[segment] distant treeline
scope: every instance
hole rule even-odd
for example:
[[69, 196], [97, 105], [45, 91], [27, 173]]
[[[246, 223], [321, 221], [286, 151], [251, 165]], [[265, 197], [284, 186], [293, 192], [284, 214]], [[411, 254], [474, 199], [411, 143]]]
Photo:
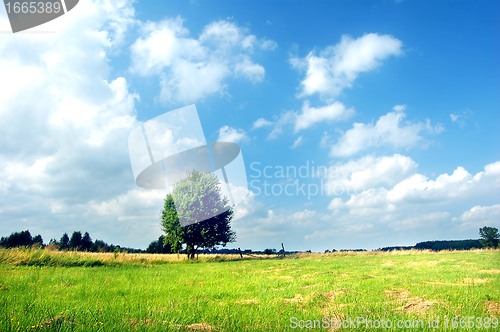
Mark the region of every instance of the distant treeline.
[[60, 240], [52, 239], [50, 240], [48, 245], [44, 244], [43, 240], [41, 235], [32, 236], [28, 230], [20, 232], [14, 232], [9, 236], [0, 238], [0, 246], [5, 248], [26, 247], [47, 248], [54, 250], [73, 250], [95, 252], [106, 252], [125, 251], [133, 253], [140, 253], [145, 251], [140, 249], [128, 248], [122, 247], [118, 245], [108, 244], [101, 240], [92, 240], [88, 232], [85, 232], [83, 237], [81, 231], [75, 231], [70, 238], [67, 233], [63, 234]]
[[[342, 252], [364, 252], [368, 250], [364, 249], [340, 249], [339, 251]], [[337, 249], [332, 249], [331, 251], [327, 249], [327, 250], [324, 251], [324, 253], [331, 253], [329, 252], [334, 253], [338, 251], [336, 250]]]
[[394, 246], [390, 247], [385, 247], [377, 249], [379, 251], [385, 251], [402, 250], [408, 250], [415, 249], [415, 247], [413, 246]]
[[157, 240], [151, 242], [146, 250], [147, 253], [171, 253], [171, 246], [168, 244], [164, 244], [164, 240], [165, 236], [161, 235]]
[[[22, 247], [47, 248], [52, 250], [69, 251], [75, 250], [93, 252], [114, 252], [116, 251], [134, 253], [161, 253], [165, 254], [172, 253], [171, 246], [164, 243], [165, 236], [161, 235], [158, 239], [151, 242], [146, 250], [123, 247], [119, 245], [109, 244], [101, 240], [95, 240], [94, 242], [87, 231], [82, 235], [81, 231], [76, 231], [70, 236], [65, 232], [59, 240], [51, 239], [48, 244], [44, 244], [43, 240], [41, 235], [32, 236], [29, 230], [19, 232], [14, 232], [9, 236], [0, 238], [0, 247], [9, 248]], [[240, 249], [214, 248], [209, 249], [199, 249], [197, 253], [216, 254], [240, 254]], [[241, 250], [241, 254], [282, 254], [282, 250], [278, 251], [275, 249], [267, 249], [263, 251], [253, 251], [250, 249]], [[298, 252], [285, 252], [287, 254]], [[180, 252], [185, 254], [185, 249]]]
[[[165, 235], [161, 235], [158, 239], [151, 242], [146, 250], [122, 247], [118, 245], [108, 244], [101, 240], [92, 240], [88, 232], [83, 234], [79, 231], [74, 231], [70, 238], [65, 232], [59, 240], [51, 239], [47, 245], [44, 243], [41, 235], [32, 236], [28, 230], [20, 232], [15, 232], [6, 237], [1, 237], [0, 242], [0, 247], [9, 248], [21, 247], [23, 246], [28, 247], [43, 248], [47, 247], [53, 250], [73, 250], [95, 252], [113, 252], [117, 251], [135, 253], [172, 253], [170, 245], [164, 243]], [[395, 246], [376, 249], [380, 251], [405, 250], [409, 250], [413, 249], [422, 250], [426, 249], [435, 251], [446, 250], [467, 250], [484, 248], [479, 240], [471, 239], [467, 240], [441, 241], [427, 241], [418, 243], [414, 246]], [[213, 248], [209, 249], [199, 249], [197, 253], [216, 254], [240, 254], [240, 249]], [[283, 254], [282, 250], [278, 251], [275, 249], [266, 249], [262, 251], [254, 251], [250, 249], [241, 250], [241, 254]], [[348, 250], [342, 249], [339, 251], [367, 251], [364, 249], [352, 249]], [[286, 254], [299, 253], [299, 251], [286, 251]], [[325, 253], [338, 251], [334, 249], [331, 251], [325, 249]], [[182, 253], [186, 252], [183, 249]]]
[[479, 240], [470, 239], [468, 240], [439, 241], [427, 241], [418, 243], [414, 246], [407, 246], [387, 247], [381, 248], [377, 250], [383, 251], [400, 250], [409, 250], [413, 249], [422, 250], [426, 249], [435, 251], [446, 250], [462, 250], [479, 249], [484, 247]]
[[[265, 254], [270, 255], [275, 254], [279, 255], [283, 254], [283, 250], [269, 249], [271, 248], [266, 249], [262, 251], [254, 251], [250, 249], [246, 249], [242, 250], [238, 248], [239, 249], [219, 248], [202, 248], [197, 250], [198, 254], [241, 254], [249, 255], [254, 254]], [[151, 242], [146, 250], [147, 253], [165, 253], [163, 254], [173, 253], [171, 247], [168, 243], [164, 243], [165, 236], [161, 235], [157, 240]], [[299, 251], [286, 251], [285, 254], [299, 253]], [[186, 250], [185, 249], [179, 252], [185, 254]]]
[[2, 237], [0, 240], [0, 246], [7, 248], [11, 248], [23, 246], [37, 246], [44, 247], [42, 236], [37, 234], [34, 238], [27, 229], [26, 231], [12, 233], [9, 237]]

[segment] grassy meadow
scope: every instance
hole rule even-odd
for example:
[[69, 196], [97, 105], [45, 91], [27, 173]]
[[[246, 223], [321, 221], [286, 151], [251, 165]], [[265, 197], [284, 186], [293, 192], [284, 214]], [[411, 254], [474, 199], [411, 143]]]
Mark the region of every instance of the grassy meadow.
[[[271, 256], [245, 256], [201, 255], [193, 262], [187, 261], [184, 256], [173, 255], [66, 253], [31, 250], [0, 250], [0, 331], [285, 331], [308, 330], [326, 331], [341, 330], [427, 331], [436, 330], [499, 330], [493, 326], [500, 314], [500, 250], [486, 250], [441, 252], [417, 251], [371, 252], [340, 252], [325, 254], [301, 254], [278, 258]], [[349, 319], [356, 325], [358, 317], [373, 321], [361, 323], [354, 328]], [[461, 321], [453, 328], [452, 317], [467, 317]], [[429, 320], [434, 321], [439, 318], [437, 328], [429, 327]], [[468, 317], [474, 317], [472, 329], [467, 328]], [[376, 328], [384, 318], [385, 328]]]

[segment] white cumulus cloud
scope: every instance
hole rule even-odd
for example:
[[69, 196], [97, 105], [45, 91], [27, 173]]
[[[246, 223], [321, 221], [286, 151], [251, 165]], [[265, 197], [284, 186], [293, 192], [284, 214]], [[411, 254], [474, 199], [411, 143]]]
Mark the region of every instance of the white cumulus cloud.
[[485, 166], [484, 171], [473, 175], [462, 167], [459, 167], [450, 175], [446, 173], [437, 176], [435, 180], [430, 179], [423, 175], [416, 173], [398, 182], [391, 188], [381, 186], [373, 187], [351, 194], [349, 199], [345, 201], [340, 197], [334, 198], [331, 202], [329, 208], [334, 209], [345, 208], [363, 211], [363, 209], [372, 208], [382, 211], [391, 211], [409, 205], [420, 206], [428, 204], [435, 204], [440, 203], [444, 204], [456, 202], [464, 198], [487, 196], [497, 193], [500, 188], [500, 161]]
[[273, 42], [268, 40], [259, 40], [256, 36], [248, 34], [247, 30], [239, 27], [235, 24], [227, 21], [217, 21], [205, 26], [198, 39], [190, 37], [189, 32], [184, 26], [182, 18], [178, 17], [174, 19], [165, 19], [160, 22], [148, 22], [142, 26], [142, 36], [137, 39], [131, 47], [132, 59], [131, 71], [144, 76], [153, 75], [159, 75], [161, 91], [160, 98], [163, 101], [188, 103], [197, 101], [214, 94], [225, 94], [227, 89], [225, 79], [229, 77], [241, 77], [255, 83], [261, 82], [265, 76], [265, 70], [263, 66], [254, 62], [251, 57], [256, 46], [264, 50], [270, 50]]
[[252, 128], [255, 129], [261, 128], [263, 127], [270, 126], [274, 123], [263, 118], [260, 118], [254, 122]]
[[265, 74], [265, 70], [263, 66], [252, 62], [249, 57], [244, 57], [240, 62], [236, 63], [235, 68], [234, 66], [234, 71], [237, 76], [242, 76], [247, 78], [255, 83], [261, 82], [264, 78]]
[[346, 107], [343, 103], [333, 100], [335, 96], [339, 95], [344, 88], [351, 87], [352, 83], [360, 73], [372, 70], [379, 66], [384, 59], [392, 55], [400, 55], [402, 43], [398, 40], [388, 35], [380, 35], [372, 33], [353, 39], [348, 36], [343, 36], [338, 44], [325, 48], [317, 56], [313, 50], [304, 58], [293, 57], [289, 59], [293, 67], [306, 72], [306, 76], [301, 82], [301, 91], [297, 97], [306, 97], [317, 93], [328, 102], [320, 107], [311, 106], [309, 100], [304, 100], [301, 111], [287, 111], [282, 113], [274, 123], [274, 127], [268, 138], [273, 139], [281, 134], [285, 125], [292, 124], [295, 132], [309, 128], [317, 123], [343, 121], [349, 119], [355, 112], [353, 108]]
[[366, 156], [357, 160], [352, 160], [348, 162], [330, 166], [327, 171], [323, 171], [323, 175], [327, 180], [326, 185], [329, 191], [352, 193], [366, 190], [372, 188], [381, 187], [390, 188], [411, 175], [417, 172], [418, 164], [409, 157], [398, 154], [394, 155], [375, 158], [372, 156]]
[[443, 126], [439, 124], [432, 126], [429, 119], [426, 123], [416, 122], [402, 122], [406, 115], [399, 107], [400, 111], [390, 112], [385, 115], [381, 116], [375, 124], [371, 123], [366, 124], [360, 123], [354, 123], [353, 128], [346, 131], [331, 148], [330, 155], [337, 157], [344, 157], [353, 155], [363, 150], [374, 147], [385, 146], [391, 146], [397, 148], [408, 148], [415, 147], [423, 138], [420, 133], [425, 132], [432, 134], [438, 134], [444, 130]]
[[[289, 125], [293, 125], [294, 131], [295, 133], [308, 128], [318, 123], [325, 122], [331, 123], [345, 120], [351, 117], [355, 112], [353, 108], [347, 108], [340, 102], [336, 101], [318, 108], [310, 106], [310, 102], [306, 100], [303, 103], [301, 111], [285, 111], [279, 116], [278, 120], [274, 122], [274, 126], [272, 131], [268, 136], [269, 139], [277, 138], [283, 131], [283, 127]], [[258, 125], [263, 126], [272, 124], [267, 122], [259, 122]]]
[[344, 35], [341, 40], [337, 45], [327, 47], [316, 56], [313, 50], [304, 58], [291, 58], [291, 65], [297, 68], [306, 70], [306, 76], [301, 83], [301, 88], [300, 97], [313, 95], [318, 92], [321, 96], [332, 97], [338, 95], [345, 87], [351, 87], [352, 83], [360, 73], [367, 72], [376, 68], [381, 65], [381, 61], [392, 55], [399, 55], [401, 52], [402, 42], [392, 36], [370, 33], [356, 39]]
[[48, 23], [42, 28], [50, 30], [51, 24], [57, 25], [58, 34], [19, 34], [3, 35], [0, 39], [0, 105], [2, 142], [0, 146], [0, 197], [1, 219], [10, 221], [0, 225], [2, 235], [28, 228], [33, 234], [42, 233], [46, 243], [52, 237], [59, 238], [64, 232], [89, 231], [92, 237], [129, 246], [144, 246], [160, 232], [157, 219], [161, 198], [150, 206], [143, 200], [122, 198], [136, 188], [131, 171], [127, 140], [130, 131], [137, 126], [135, 104], [139, 96], [129, 91], [129, 84], [124, 77], [110, 75], [110, 57], [123, 42], [123, 36], [135, 22], [132, 1], [84, 1], [68, 14]]
[[478, 205], [473, 207], [469, 210], [464, 212], [458, 217], [453, 218], [454, 222], [461, 222], [461, 228], [475, 228], [477, 229], [485, 226], [492, 227], [500, 227], [500, 203], [492, 206], [480, 206]]
[[329, 122], [346, 120], [354, 114], [354, 109], [352, 108], [347, 109], [343, 104], [337, 101], [325, 106], [317, 108], [311, 107], [309, 101], [304, 101], [301, 112], [296, 114], [294, 126], [295, 132], [305, 129], [313, 125], [313, 124], [325, 121]]
[[236, 129], [228, 126], [227, 125], [222, 127], [219, 130], [219, 136], [218, 141], [223, 142], [233, 142], [231, 143], [245, 142], [249, 140], [249, 138], [247, 134], [244, 130], [240, 129]]

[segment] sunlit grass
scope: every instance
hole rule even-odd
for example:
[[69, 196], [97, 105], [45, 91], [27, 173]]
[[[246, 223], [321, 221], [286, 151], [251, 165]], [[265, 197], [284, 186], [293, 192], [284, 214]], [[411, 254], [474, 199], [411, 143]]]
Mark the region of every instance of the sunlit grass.
[[[114, 253], [67, 253], [21, 250], [0, 250], [0, 331], [28, 331], [40, 330], [63, 331], [176, 331], [180, 330], [255, 331], [290, 331], [290, 318], [295, 316], [299, 320], [320, 320], [324, 317], [343, 319], [362, 317], [372, 319], [411, 320], [416, 319], [426, 321], [440, 317], [441, 327], [444, 317], [498, 317], [500, 296], [500, 250], [483, 250], [455, 252], [402, 251], [394, 252], [340, 252], [325, 254], [300, 254], [278, 259], [273, 256], [256, 257], [233, 255], [202, 255], [194, 262], [187, 261], [183, 255], [120, 254], [115, 258]], [[426, 324], [422, 331], [432, 331]]]

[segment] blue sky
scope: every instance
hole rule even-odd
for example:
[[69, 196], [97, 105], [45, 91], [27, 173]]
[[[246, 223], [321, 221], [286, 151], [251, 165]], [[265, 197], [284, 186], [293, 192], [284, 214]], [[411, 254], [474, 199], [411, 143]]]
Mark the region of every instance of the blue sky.
[[[27, 229], [47, 240], [78, 230], [89, 231], [93, 238], [125, 246], [144, 248], [161, 234], [158, 218], [165, 193], [135, 186], [127, 145], [128, 134], [142, 122], [181, 107], [195, 103], [207, 141], [233, 141], [241, 147], [247, 173], [249, 193], [246, 200], [235, 208], [234, 227], [238, 240], [229, 246], [255, 249], [278, 248], [283, 241], [288, 250], [322, 250], [410, 245], [424, 240], [477, 238], [480, 226], [500, 227], [500, 195], [499, 102], [500, 82], [499, 3], [494, 1], [431, 2], [413, 1], [315, 1], [190, 1], [82, 1], [63, 17], [23, 33], [12, 34], [3, 6], [0, 10], [0, 160], [0, 234]], [[279, 168], [313, 166], [324, 166], [332, 177], [316, 173], [314, 178], [275, 176]], [[290, 184], [305, 185], [305, 194], [264, 195], [264, 180], [278, 192]], [[321, 188], [322, 184], [335, 189], [335, 193], [307, 196], [307, 188]], [[272, 177], [257, 176], [267, 165]]]

